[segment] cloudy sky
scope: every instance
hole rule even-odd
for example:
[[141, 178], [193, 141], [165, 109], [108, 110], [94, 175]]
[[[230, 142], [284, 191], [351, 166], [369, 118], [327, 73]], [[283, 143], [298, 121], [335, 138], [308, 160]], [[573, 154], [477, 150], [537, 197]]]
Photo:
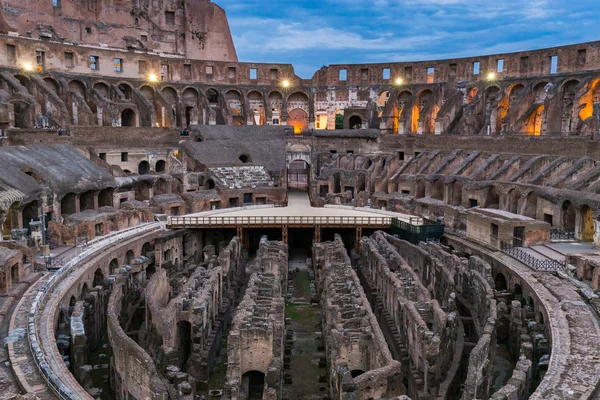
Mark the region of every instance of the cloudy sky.
[[294, 65], [297, 74], [303, 78], [310, 78], [321, 66], [331, 64], [426, 60], [499, 53], [548, 47], [600, 39], [599, 0], [287, 0], [212, 0], [226, 10], [240, 61], [290, 63]]

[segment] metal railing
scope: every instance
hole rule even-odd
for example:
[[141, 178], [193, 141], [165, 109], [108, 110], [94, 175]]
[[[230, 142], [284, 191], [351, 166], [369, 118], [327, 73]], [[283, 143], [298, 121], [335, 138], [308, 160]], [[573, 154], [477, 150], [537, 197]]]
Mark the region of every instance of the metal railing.
[[238, 227], [261, 226], [281, 226], [285, 225], [292, 226], [296, 225], [307, 226], [323, 225], [324, 226], [354, 226], [358, 225], [367, 226], [391, 226], [392, 222], [392, 217], [377, 217], [343, 216], [336, 217], [326, 216], [245, 216], [195, 217], [191, 216], [181, 217], [177, 217], [173, 216], [168, 218], [167, 226], [171, 228], [186, 228], [201, 227], [206, 228], [213, 227], [234, 226]]
[[566, 269], [566, 261], [551, 260], [549, 259], [543, 260], [536, 257], [519, 247], [516, 247], [509, 243], [505, 242], [501, 242], [501, 250], [535, 270], [540, 271], [561, 271]]
[[575, 230], [562, 229], [556, 228], [551, 228], [550, 233], [550, 239], [553, 240], [575, 240]]
[[81, 395], [74, 392], [62, 382], [61, 377], [54, 372], [46, 357], [39, 335], [38, 330], [39, 325], [36, 320], [41, 305], [47, 301], [47, 294], [55, 289], [57, 285], [75, 270], [75, 268], [80, 262], [103, 249], [109, 245], [125, 239], [128, 239], [144, 231], [150, 232], [161, 227], [158, 223], [147, 223], [139, 226], [110, 234], [106, 236], [97, 238], [88, 243], [87, 249], [69, 260], [64, 267], [54, 274], [54, 276], [44, 285], [39, 290], [31, 306], [28, 317], [27, 332], [29, 347], [38, 370], [48, 385], [60, 400], [81, 400]]

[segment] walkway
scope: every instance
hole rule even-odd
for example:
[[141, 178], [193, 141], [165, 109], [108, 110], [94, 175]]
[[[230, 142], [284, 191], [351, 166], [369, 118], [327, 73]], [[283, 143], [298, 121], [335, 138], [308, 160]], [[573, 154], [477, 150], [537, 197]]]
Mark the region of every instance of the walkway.
[[285, 225], [292, 227], [311, 227], [319, 225], [326, 227], [345, 227], [390, 228], [393, 217], [414, 224], [422, 224], [422, 218], [406, 214], [382, 211], [368, 208], [356, 208], [348, 206], [311, 207], [307, 192], [289, 191], [288, 196], [288, 205], [285, 207], [257, 206], [209, 211], [182, 216], [170, 217], [167, 225], [172, 228], [242, 227], [265, 227], [269, 226], [278, 227]]

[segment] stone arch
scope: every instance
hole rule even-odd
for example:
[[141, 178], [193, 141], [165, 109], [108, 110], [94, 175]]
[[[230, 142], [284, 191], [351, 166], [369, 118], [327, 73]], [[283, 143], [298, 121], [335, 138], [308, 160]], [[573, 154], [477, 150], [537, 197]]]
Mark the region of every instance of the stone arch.
[[118, 84], [118, 88], [124, 96], [125, 99], [131, 101], [133, 98], [133, 90], [132, 86], [128, 83], [124, 82]]
[[309, 182], [310, 170], [311, 167], [309, 162], [305, 160], [301, 159], [295, 159], [288, 162], [287, 171], [287, 176], [288, 188], [296, 188], [298, 189], [307, 190], [309, 186]]
[[140, 87], [140, 91], [146, 98], [152, 102], [154, 102], [155, 98], [155, 89], [148, 85], [144, 85]]
[[239, 160], [243, 163], [245, 164], [248, 163], [252, 163], [252, 157], [248, 154], [244, 153], [239, 156]]
[[516, 101], [518, 97], [524, 89], [523, 85], [519, 83], [518, 83], [509, 87], [508, 91], [509, 107], [516, 102]]
[[127, 251], [125, 257], [125, 264], [127, 265], [131, 265], [135, 259], [135, 253], [131, 249]]
[[431, 189], [431, 198], [439, 200], [443, 200], [444, 198], [444, 183], [441, 179], [437, 179], [432, 182]]
[[166, 161], [164, 160], [158, 160], [156, 163], [155, 169], [157, 173], [164, 173], [166, 170]]
[[423, 198], [425, 197], [426, 187], [425, 181], [422, 179], [418, 179], [415, 184], [416, 188], [415, 193], [415, 198]]
[[495, 290], [498, 291], [504, 291], [508, 289], [507, 281], [505, 277], [502, 273], [497, 273], [494, 280], [495, 284]]
[[190, 126], [191, 124], [198, 123], [199, 118], [198, 111], [198, 107], [199, 93], [194, 87], [188, 87], [183, 90], [182, 96], [182, 101], [185, 108], [184, 110], [185, 126]]
[[477, 95], [478, 91], [478, 88], [476, 87], [472, 87], [468, 89], [467, 88], [466, 96], [466, 100], [467, 104], [471, 104]]
[[208, 179], [206, 182], [206, 189], [210, 190], [215, 189], [215, 183], [213, 179]]
[[148, 161], [144, 160], [140, 162], [138, 166], [138, 174], [141, 175], [145, 175], [149, 173], [150, 171], [150, 166]]
[[509, 190], [507, 194], [507, 211], [512, 213], [514, 214], [518, 214], [518, 204], [520, 196], [519, 192], [515, 189], [514, 188]]
[[268, 96], [268, 106], [271, 112], [271, 124], [276, 125], [281, 125], [281, 113], [283, 106], [283, 98], [282, 94], [278, 91], [271, 91]]
[[415, 132], [415, 133], [419, 131], [419, 122], [424, 116], [431, 106], [433, 102], [433, 92], [428, 89], [424, 89], [418, 94], [417, 99], [413, 107], [412, 114], [411, 132]]
[[141, 255], [147, 257], [149, 257], [148, 254], [149, 253], [154, 251], [153, 247], [150, 242], [145, 242], [142, 246], [141, 251]]
[[457, 181], [453, 183], [452, 188], [452, 205], [455, 206], [461, 206], [462, 204], [462, 195], [463, 185], [461, 182]]
[[593, 241], [595, 232], [594, 225], [594, 221], [592, 209], [588, 205], [584, 204], [581, 208], [580, 213], [580, 218], [581, 222], [580, 227], [580, 239], [583, 241]]
[[309, 118], [308, 113], [304, 110], [300, 108], [295, 108], [289, 112], [288, 121], [288, 125], [293, 126], [294, 128], [294, 134], [298, 134], [309, 128], [308, 127], [309, 123]]
[[206, 96], [207, 100], [210, 105], [219, 105], [220, 94], [217, 90], [213, 88], [209, 88], [206, 92]]
[[100, 96], [106, 99], [110, 99], [110, 89], [109, 85], [102, 81], [101, 81], [94, 83], [93, 88]]
[[264, 107], [263, 95], [259, 92], [255, 90], [251, 90], [247, 95], [249, 107], [252, 112], [252, 121], [254, 125], [264, 125], [265, 112]]
[[242, 387], [247, 388], [248, 392], [246, 398], [251, 399], [262, 399], [263, 397], [264, 386], [265, 378], [265, 373], [260, 371], [252, 370], [245, 372], [242, 376]]
[[486, 197], [484, 208], [492, 208], [499, 209], [500, 207], [500, 196], [496, 187], [491, 187]]
[[525, 126], [525, 133], [534, 136], [539, 136], [543, 133], [544, 117], [544, 112], [545, 108], [543, 104], [541, 104], [533, 109], [529, 115], [526, 119]]
[[167, 103], [171, 105], [177, 103], [178, 97], [177, 91], [172, 87], [170, 86], [166, 86], [161, 89], [161, 94], [164, 99]]
[[136, 127], [137, 125], [137, 121], [136, 112], [129, 108], [127, 108], [122, 111], [121, 116], [121, 126], [124, 127]]
[[76, 194], [71, 192], [66, 194], [65, 194], [61, 200], [61, 215], [66, 216], [64, 215], [69, 215], [77, 213], [76, 208]]
[[388, 90], [384, 90], [379, 93], [377, 103], [379, 108], [384, 108], [389, 100], [390, 96], [390, 92]]
[[80, 211], [93, 210], [95, 209], [94, 198], [95, 197], [95, 193], [93, 190], [89, 190], [80, 194]]
[[94, 274], [94, 277], [92, 287], [103, 286], [104, 286], [104, 274], [102, 270], [103, 269], [97, 268]]
[[298, 90], [297, 92], [292, 93], [288, 96], [287, 101], [287, 108], [289, 113], [296, 109], [300, 109], [304, 111], [308, 114], [309, 108], [309, 98], [307, 94]]
[[525, 204], [524, 206], [523, 215], [535, 219], [537, 218], [537, 208], [538, 198], [536, 193], [532, 191], [527, 195]]
[[78, 93], [80, 95], [85, 99], [87, 98], [87, 90], [86, 85], [81, 81], [76, 79], [74, 80], [69, 81], [68, 86], [70, 92]]
[[59, 95], [61, 94], [61, 89], [60, 85], [57, 80], [51, 77], [44, 77], [43, 80], [47, 87]]
[[160, 179], [157, 179], [153, 188], [153, 191], [155, 195], [157, 195], [166, 194], [170, 192], [169, 185], [166, 179], [162, 178], [158, 178]]
[[21, 85], [25, 87], [30, 94], [33, 94], [33, 85], [30, 79], [27, 77], [23, 75], [19, 74], [15, 74], [14, 77], [19, 81]]
[[110, 261], [109, 266], [109, 273], [112, 275], [116, 274], [119, 267], [119, 263], [117, 259], [115, 258], [114, 258]]
[[114, 189], [112, 188], [107, 188], [99, 192], [98, 197], [98, 206], [101, 207], [113, 207], [113, 195]]
[[562, 203], [561, 212], [563, 229], [568, 230], [575, 230], [576, 216], [575, 208], [571, 202], [568, 200]]
[[85, 300], [87, 297], [89, 293], [89, 289], [88, 284], [89, 283], [85, 282], [82, 287], [79, 299], [81, 300]]
[[572, 79], [565, 82], [562, 87], [561, 118], [561, 132], [572, 132], [576, 131], [575, 120], [576, 115], [575, 110], [575, 99], [577, 95], [577, 88], [580, 83], [579, 80]]
[[541, 81], [535, 85], [533, 89], [534, 97], [534, 103], [539, 104], [539, 103], [543, 103], [546, 97], [546, 87], [549, 83], [546, 81]]
[[352, 115], [349, 119], [349, 128], [352, 129], [358, 129], [362, 128], [362, 123], [363, 123], [362, 119], [360, 115]]

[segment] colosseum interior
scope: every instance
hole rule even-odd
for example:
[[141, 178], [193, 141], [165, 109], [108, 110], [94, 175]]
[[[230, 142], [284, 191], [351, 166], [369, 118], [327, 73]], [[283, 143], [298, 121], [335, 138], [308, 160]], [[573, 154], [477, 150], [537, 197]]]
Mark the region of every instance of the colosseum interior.
[[149, 3], [91, 2], [84, 8], [72, 0], [34, 3], [5, 0], [0, 15], [0, 298], [0, 399], [138, 400], [211, 399], [236, 400], [392, 400], [600, 400], [600, 41], [530, 51], [434, 61], [324, 66], [308, 80], [296, 76], [293, 65], [239, 62], [224, 10], [209, 0]]

